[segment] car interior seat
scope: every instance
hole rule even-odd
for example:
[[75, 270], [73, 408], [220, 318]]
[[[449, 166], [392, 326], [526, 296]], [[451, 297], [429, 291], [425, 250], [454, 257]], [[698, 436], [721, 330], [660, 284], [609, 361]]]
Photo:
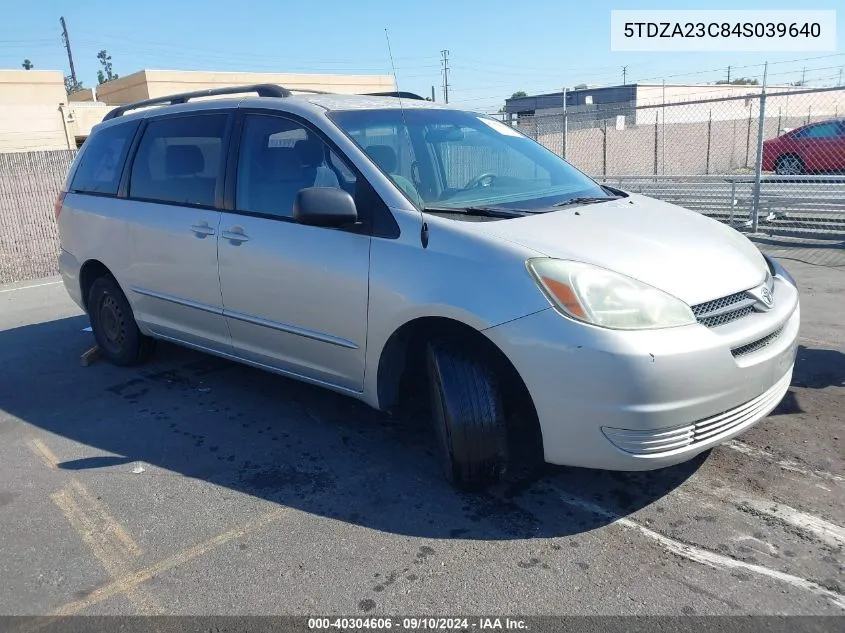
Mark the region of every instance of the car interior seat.
[[198, 145], [184, 145], [167, 145], [165, 152], [165, 173], [166, 177], [163, 183], [165, 199], [181, 202], [208, 204], [213, 204], [215, 194], [216, 176], [206, 177], [201, 176], [205, 170], [205, 161], [202, 151]]
[[311, 185], [304, 172], [299, 153], [292, 147], [265, 147], [253, 158], [254, 162], [250, 169], [251, 179], [248, 191], [248, 210], [278, 215], [290, 216], [297, 193], [302, 189]]
[[370, 145], [364, 149], [372, 160], [402, 189], [405, 194], [409, 196], [414, 203], [421, 207], [425, 206], [422, 197], [411, 181], [397, 173], [398, 161], [396, 153], [394, 149], [387, 145]]

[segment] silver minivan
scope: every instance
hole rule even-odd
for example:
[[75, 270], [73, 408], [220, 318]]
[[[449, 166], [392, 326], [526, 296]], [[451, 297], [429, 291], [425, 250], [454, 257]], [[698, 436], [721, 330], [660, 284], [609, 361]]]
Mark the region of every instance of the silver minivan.
[[351, 395], [380, 410], [392, 410], [416, 394], [428, 394], [437, 445], [446, 476], [458, 487], [481, 487], [502, 478], [508, 464], [548, 463], [618, 470], [646, 470], [680, 463], [750, 428], [779, 404], [791, 381], [800, 321], [798, 290], [792, 276], [736, 230], [693, 211], [601, 185], [517, 130], [488, 116], [434, 104], [409, 93], [378, 95], [293, 94], [280, 86], [260, 85], [170, 96], [115, 108], [93, 131], [78, 153], [56, 206], [61, 239], [60, 268], [68, 293], [88, 314], [101, 354], [119, 366], [146, 361], [159, 338]]

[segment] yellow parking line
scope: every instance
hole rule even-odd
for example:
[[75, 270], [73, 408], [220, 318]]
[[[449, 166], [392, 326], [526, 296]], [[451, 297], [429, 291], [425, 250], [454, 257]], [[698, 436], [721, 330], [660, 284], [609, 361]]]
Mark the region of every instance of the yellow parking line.
[[[219, 548], [235, 539], [249, 535], [273, 523], [291, 510], [286, 507], [278, 508], [264, 515], [171, 556], [142, 570], [131, 572], [130, 561], [143, 552], [120, 523], [109, 514], [105, 506], [79, 482], [71, 477], [69, 486], [51, 495], [51, 498], [105, 569], [112, 580], [83, 598], [68, 603], [55, 610], [53, 615], [57, 617], [75, 614], [115, 596], [124, 595], [148, 614], [161, 613], [161, 609], [154, 599], [146, 593], [141, 585], [157, 575], [174, 568]], [[30, 449], [51, 468], [55, 468], [60, 461], [43, 441], [31, 438], [27, 443]], [[50, 625], [54, 618], [42, 619], [31, 627], [24, 626], [22, 630], [39, 630]]]
[[108, 584], [94, 591], [85, 598], [68, 603], [54, 611], [54, 615], [59, 616], [73, 615], [112, 597], [124, 594], [130, 594], [145, 582], [162, 573], [190, 561], [218, 548], [236, 539], [255, 532], [271, 524], [289, 512], [290, 508], [279, 508], [242, 525], [167, 558], [147, 568], [127, 574]]
[[[106, 571], [111, 580], [122, 578], [131, 571], [133, 561], [142, 554], [141, 549], [119, 522], [107, 511], [106, 506], [81, 483], [69, 476], [69, 486], [51, 495], [52, 500]], [[51, 469], [55, 469], [60, 461], [43, 440], [34, 438], [27, 442], [28, 447], [36, 455]], [[127, 597], [144, 613], [149, 614], [161, 613], [161, 609], [154, 599], [144, 591], [135, 593]]]
[[[117, 523], [114, 519], [107, 515], [108, 520], [104, 522], [100, 512], [106, 512], [97, 505], [92, 513], [92, 507], [86, 508], [87, 502], [95, 498], [77, 482], [71, 486], [51, 495], [52, 499], [97, 559], [104, 567], [110, 578], [119, 578], [125, 576], [131, 569], [126, 550], [126, 544], [123, 537], [127, 538], [136, 552], [140, 555], [140, 549]], [[154, 614], [161, 611], [153, 598], [142, 593], [129, 596], [133, 603], [148, 614]], [[114, 532], [114, 525], [119, 529]]]
[[50, 468], [55, 469], [59, 461], [55, 454], [40, 440], [35, 438], [28, 441], [27, 443], [30, 449], [37, 456]]
[[51, 495], [51, 499], [58, 506], [73, 528], [80, 536], [95, 556], [103, 565], [110, 575], [119, 575], [125, 572], [125, 563], [116, 543], [109, 536], [97, 520], [84, 510], [82, 506], [75, 497], [74, 492], [67, 488]]
[[141, 556], [141, 549], [119, 522], [108, 513], [104, 505], [81, 484], [77, 480], [72, 480], [71, 485], [76, 493], [89, 507], [100, 521], [98, 528], [102, 531], [104, 537], [123, 550], [123, 553], [131, 557]]

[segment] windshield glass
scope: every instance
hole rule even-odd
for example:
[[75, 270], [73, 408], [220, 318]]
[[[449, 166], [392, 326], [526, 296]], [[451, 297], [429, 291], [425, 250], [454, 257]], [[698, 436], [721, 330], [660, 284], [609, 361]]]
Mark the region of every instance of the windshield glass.
[[458, 209], [468, 207], [492, 207], [525, 211], [552, 210], [553, 205], [575, 198], [613, 198], [599, 185], [549, 150], [505, 124], [490, 117], [469, 112], [440, 109], [408, 108], [403, 112], [398, 109], [340, 111], [330, 114], [335, 123], [354, 140], [414, 203], [422, 209]]

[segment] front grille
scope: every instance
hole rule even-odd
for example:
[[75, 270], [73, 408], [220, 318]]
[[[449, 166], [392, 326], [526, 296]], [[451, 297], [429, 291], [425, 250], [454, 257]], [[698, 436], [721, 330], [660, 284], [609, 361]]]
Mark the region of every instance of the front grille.
[[692, 308], [694, 315], [698, 318], [709, 313], [715, 312], [732, 306], [738, 303], [743, 302], [749, 297], [744, 291], [693, 306]]
[[692, 311], [698, 322], [708, 327], [716, 327], [739, 319], [747, 316], [754, 312], [753, 306], [757, 300], [744, 291], [693, 306]]
[[702, 442], [720, 439], [729, 434], [742, 429], [758, 421], [782, 399], [790, 384], [792, 372], [790, 371], [768, 390], [750, 401], [724, 412], [684, 426], [649, 430], [632, 430], [602, 427], [602, 431], [606, 438], [622, 451], [640, 457], [657, 457], [693, 446]]
[[[758, 298], [753, 295], [751, 289], [692, 306], [692, 311], [698, 322], [708, 327], [717, 327], [751, 315], [755, 310], [755, 306], [758, 302]], [[768, 275], [765, 282], [772, 294], [774, 290], [773, 279]]]
[[754, 312], [754, 307], [750, 305], [746, 305], [735, 310], [712, 316], [708, 316], [697, 318], [698, 322], [708, 327], [716, 327], [739, 319], [748, 316]]
[[783, 325], [781, 327], [764, 337], [740, 347], [732, 349], [731, 352], [734, 357], [738, 357], [755, 352], [767, 346], [775, 340], [783, 332]]

